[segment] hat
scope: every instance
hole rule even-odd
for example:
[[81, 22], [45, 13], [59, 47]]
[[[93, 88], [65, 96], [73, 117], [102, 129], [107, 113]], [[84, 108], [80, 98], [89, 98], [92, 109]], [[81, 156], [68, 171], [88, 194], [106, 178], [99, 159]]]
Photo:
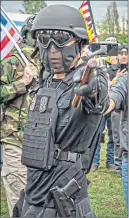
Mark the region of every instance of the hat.
[[122, 52], [128, 52], [128, 46], [126, 45], [121, 45], [123, 46], [119, 46], [118, 49], [118, 54]]
[[106, 42], [115, 43], [117, 43], [117, 39], [114, 37], [109, 37], [105, 39]]

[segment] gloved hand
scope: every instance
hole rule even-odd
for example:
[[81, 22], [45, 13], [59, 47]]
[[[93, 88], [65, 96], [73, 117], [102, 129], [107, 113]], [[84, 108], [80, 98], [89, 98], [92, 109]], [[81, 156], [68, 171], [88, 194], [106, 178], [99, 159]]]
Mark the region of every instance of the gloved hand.
[[96, 95], [96, 93], [98, 82], [97, 72], [96, 69], [93, 70], [91, 74], [89, 74], [88, 80], [86, 84], [84, 85], [82, 85], [80, 86], [81, 79], [83, 74], [85, 70], [85, 67], [83, 67], [77, 71], [74, 75], [73, 77], [74, 83], [76, 83], [74, 90], [75, 93], [80, 96], [85, 96], [94, 97], [92, 96]]

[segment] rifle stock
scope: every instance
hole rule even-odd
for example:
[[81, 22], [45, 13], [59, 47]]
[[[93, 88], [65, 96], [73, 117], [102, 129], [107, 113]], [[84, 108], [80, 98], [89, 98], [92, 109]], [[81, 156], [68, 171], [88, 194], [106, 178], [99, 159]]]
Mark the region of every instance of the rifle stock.
[[[88, 81], [88, 77], [91, 71], [95, 68], [96, 68], [97, 64], [97, 61], [96, 60], [92, 58], [92, 59], [89, 60], [87, 64], [84, 72], [81, 79], [80, 86], [84, 85]], [[83, 97], [76, 94], [75, 95], [73, 99], [72, 104], [72, 105], [74, 108], [78, 107], [79, 104], [82, 98]]]

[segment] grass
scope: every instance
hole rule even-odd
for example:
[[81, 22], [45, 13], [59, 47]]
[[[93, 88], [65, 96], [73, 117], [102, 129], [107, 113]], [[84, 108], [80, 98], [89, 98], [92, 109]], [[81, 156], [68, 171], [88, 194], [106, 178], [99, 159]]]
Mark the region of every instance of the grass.
[[[106, 169], [105, 164], [106, 145], [102, 145], [101, 154], [101, 161], [99, 169], [95, 172], [90, 172], [87, 177], [91, 182], [88, 189], [89, 191], [89, 196], [91, 201], [91, 205], [97, 217], [104, 217], [102, 218], [109, 217], [126, 217], [125, 209], [125, 205], [123, 197], [123, 193], [122, 184], [121, 178], [120, 178], [116, 175], [114, 171]], [[2, 218], [9, 217], [8, 215], [8, 211], [7, 206], [5, 193], [3, 185], [1, 180], [1, 216]]]
[[126, 217], [125, 204], [123, 196], [123, 191], [122, 182], [121, 178], [117, 176], [113, 170], [110, 170], [105, 167], [105, 159], [106, 147], [102, 144], [101, 151], [101, 160], [99, 168], [96, 172], [90, 172], [88, 176], [88, 179], [90, 179], [91, 183], [89, 186], [89, 196], [91, 201], [91, 205], [97, 217]]
[[9, 217], [8, 211], [6, 197], [5, 192], [2, 181], [1, 179], [1, 204], [0, 217], [2, 218]]

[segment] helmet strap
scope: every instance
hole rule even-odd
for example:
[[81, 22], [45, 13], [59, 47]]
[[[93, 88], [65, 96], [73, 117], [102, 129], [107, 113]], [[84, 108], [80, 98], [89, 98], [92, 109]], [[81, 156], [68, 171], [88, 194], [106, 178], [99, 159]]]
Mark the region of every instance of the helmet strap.
[[32, 54], [31, 53], [31, 57], [32, 59], [36, 56], [39, 51], [39, 47], [37, 46], [34, 50]]
[[72, 62], [70, 67], [71, 69], [76, 67], [74, 66], [80, 66], [78, 65], [82, 64], [83, 60], [81, 57], [81, 51], [83, 47], [84, 42], [82, 41], [80, 41], [79, 44], [79, 51], [77, 55]]
[[79, 60], [80, 58], [80, 53], [77, 54], [77, 55], [73, 60], [71, 64], [70, 69], [76, 68], [75, 67], [75, 66]]

